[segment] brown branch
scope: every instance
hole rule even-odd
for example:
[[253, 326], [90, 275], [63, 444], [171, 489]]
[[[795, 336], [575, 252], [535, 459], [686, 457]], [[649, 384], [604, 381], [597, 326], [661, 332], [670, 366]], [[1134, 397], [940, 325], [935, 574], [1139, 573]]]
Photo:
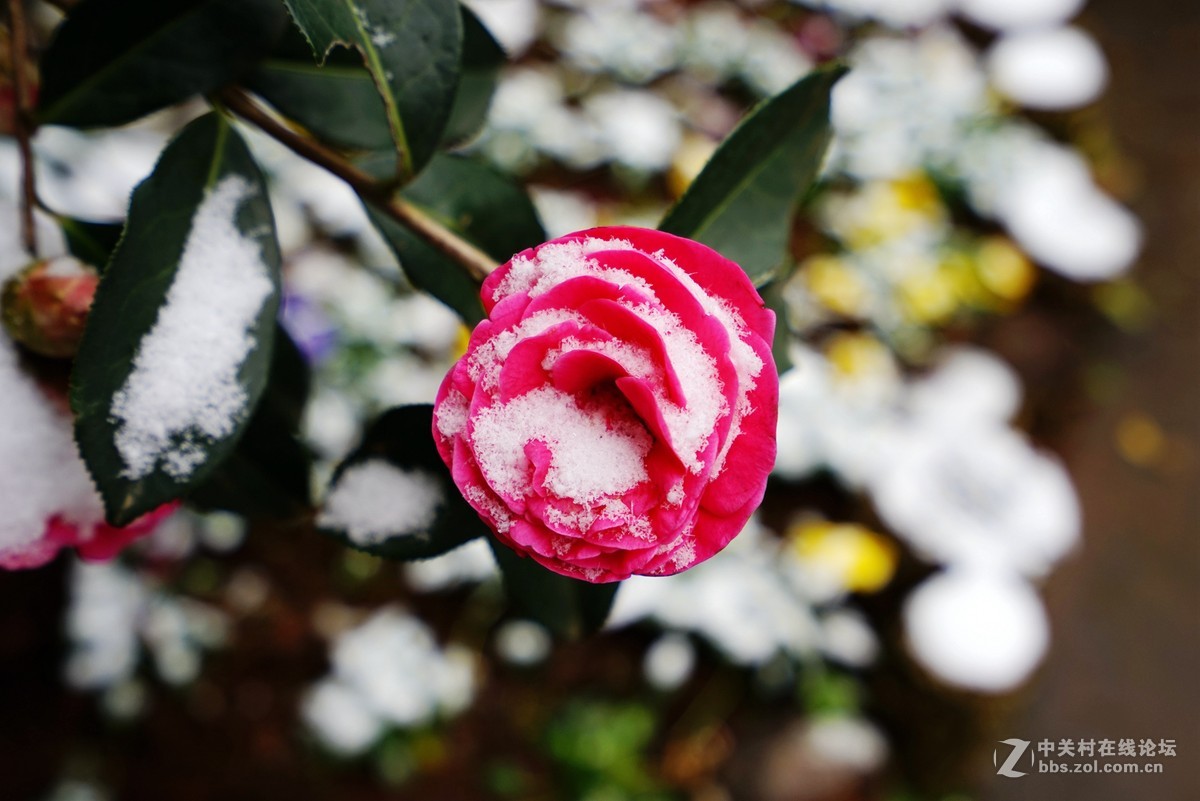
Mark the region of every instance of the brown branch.
[[237, 88], [226, 88], [217, 96], [224, 106], [304, 158], [323, 167], [346, 182], [364, 199], [410, 229], [437, 250], [461, 266], [474, 281], [481, 282], [499, 266], [495, 260], [450, 230], [416, 206], [393, 194], [389, 186], [376, 180], [338, 154], [316, 141], [297, 132], [259, 106], [247, 93]]
[[26, 60], [28, 56], [28, 35], [23, 0], [8, 0], [10, 28], [10, 50], [14, 96], [14, 107], [13, 111], [14, 133], [18, 146], [22, 170], [20, 214], [22, 242], [25, 249], [33, 258], [37, 258], [38, 252], [34, 210], [37, 204], [35, 181], [35, 166], [31, 143], [33, 129], [32, 94], [30, 90]]

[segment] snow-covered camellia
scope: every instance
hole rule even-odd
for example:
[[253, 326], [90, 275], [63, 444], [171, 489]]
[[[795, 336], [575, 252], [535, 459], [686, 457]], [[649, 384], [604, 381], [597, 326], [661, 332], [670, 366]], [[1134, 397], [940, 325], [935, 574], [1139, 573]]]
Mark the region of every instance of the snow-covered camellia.
[[633, 575], [672, 575], [716, 554], [739, 532], [761, 501], [775, 456], [778, 381], [770, 350], [775, 320], [740, 267], [702, 244], [661, 232], [629, 226], [582, 230], [518, 254], [483, 282], [483, 303], [489, 318], [474, 329], [465, 354], [443, 381], [435, 404], [434, 433], [439, 449], [464, 497], [506, 544], [556, 572], [594, 582], [617, 581]]
[[33, 569], [49, 562], [64, 548], [74, 548], [85, 561], [108, 560], [133, 541], [151, 533], [179, 504], [171, 503], [154, 510], [125, 527], [117, 528], [104, 523], [104, 507], [81, 459], [73, 437], [71, 418], [66, 408], [65, 387], [55, 391], [47, 390], [23, 369], [19, 350], [7, 337], [0, 333], [0, 385], [3, 389], [5, 422], [0, 428], [0, 570]]

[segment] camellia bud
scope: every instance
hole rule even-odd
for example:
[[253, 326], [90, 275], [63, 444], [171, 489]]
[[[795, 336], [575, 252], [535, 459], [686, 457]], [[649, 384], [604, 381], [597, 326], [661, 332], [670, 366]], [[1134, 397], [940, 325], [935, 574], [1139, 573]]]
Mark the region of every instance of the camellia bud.
[[69, 358], [76, 354], [99, 278], [96, 269], [70, 256], [60, 257], [36, 262], [25, 268], [5, 284], [0, 299], [0, 311], [5, 329], [13, 339], [37, 354], [55, 358]]

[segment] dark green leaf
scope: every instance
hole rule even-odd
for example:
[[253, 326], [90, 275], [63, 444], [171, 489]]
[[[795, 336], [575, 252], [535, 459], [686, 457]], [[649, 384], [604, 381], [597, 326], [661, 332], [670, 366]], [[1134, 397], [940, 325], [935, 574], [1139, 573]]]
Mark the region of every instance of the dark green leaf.
[[404, 560], [429, 558], [446, 552], [473, 538], [489, 535], [489, 530], [463, 498], [452, 479], [449, 470], [441, 459], [433, 440], [433, 407], [429, 405], [414, 405], [394, 408], [385, 413], [368, 428], [361, 443], [337, 469], [330, 492], [337, 492], [340, 482], [367, 463], [378, 463], [435, 481], [441, 497], [434, 519], [426, 531], [399, 532], [378, 542], [375, 531], [364, 534], [373, 542], [364, 545], [363, 536], [338, 528], [337, 515], [318, 517], [318, 527], [352, 547], [379, 556]]
[[659, 225], [660, 230], [701, 241], [741, 265], [755, 283], [763, 283], [786, 260], [793, 217], [798, 203], [816, 176], [830, 140], [829, 99], [833, 85], [846, 71], [840, 66], [816, 71], [756, 108], [721, 145], [692, 185]]
[[64, 235], [68, 251], [74, 256], [84, 262], [93, 266], [99, 271], [104, 270], [120, 238], [124, 223], [92, 222], [61, 216], [57, 218]]
[[462, 6], [463, 36], [462, 69], [453, 107], [443, 137], [444, 144], [453, 147], [465, 143], [474, 137], [484, 125], [495, 88], [499, 71], [507, 59], [504, 50], [474, 13], [467, 6]]
[[[400, 194], [500, 262], [507, 261], [514, 254], [544, 241], [545, 234], [532, 203], [523, 188], [499, 172], [464, 157], [444, 154], [435, 157], [421, 175]], [[368, 205], [369, 215], [397, 255], [406, 274], [415, 286], [430, 293], [454, 310], [471, 326], [484, 317], [478, 287], [458, 266], [401, 225]]]
[[[164, 151], [153, 173], [134, 190], [125, 232], [101, 280], [73, 371], [71, 396], [80, 451], [103, 497], [109, 521], [120, 526], [199, 485], [234, 449], [266, 384], [278, 302], [280, 257], [264, 180], [244, 143], [223, 117], [212, 113], [189, 124]], [[140, 414], [117, 415], [114, 405], [133, 374], [143, 341], [155, 328], [170, 291], [181, 271], [186, 256], [191, 294], [173, 299], [213, 305], [198, 311], [207, 322], [168, 337], [167, 355], [149, 362], [171, 369], [138, 369], [138, 380], [153, 379], [160, 396], [153, 408], [161, 414], [164, 404], [209, 397], [213, 382], [226, 388], [224, 414], [215, 415], [230, 426], [197, 426], [196, 417], [204, 413], [192, 406], [163, 426], [167, 438], [121, 449], [117, 441], [129, 427], [144, 434], [150, 421]], [[266, 270], [245, 296], [266, 295], [246, 332], [251, 348], [227, 385], [202, 371], [201, 359], [218, 343], [241, 321], [229, 318], [228, 296], [196, 293], [196, 269], [215, 270], [240, 262]], [[208, 232], [203, 241], [190, 242], [194, 221], [203, 219], [208, 227], [227, 225], [233, 230]], [[185, 254], [187, 245], [214, 250], [215, 261], [199, 261], [195, 251]], [[162, 345], [161, 328], [155, 335]]]
[[593, 584], [554, 573], [530, 558], [520, 555], [492, 537], [489, 541], [501, 570], [505, 587], [511, 601], [519, 613], [540, 623], [561, 638], [574, 639], [597, 631], [604, 624], [621, 582]]
[[84, 0], [70, 11], [41, 60], [42, 83], [37, 116], [39, 122], [83, 127], [120, 125], [229, 82], [269, 49], [288, 23], [286, 15], [275, 0]]
[[260, 400], [233, 452], [223, 460], [207, 480], [189, 495], [189, 502], [203, 508], [232, 511], [253, 518], [290, 519], [311, 510], [311, 453], [301, 441], [299, 432], [310, 385], [310, 370], [303, 355], [284, 329], [277, 324], [267, 384]]
[[392, 149], [393, 141], [386, 108], [374, 82], [359, 58], [344, 49], [331, 53], [322, 66], [314, 63], [309, 46], [294, 26], [283, 38], [278, 49], [247, 78], [247, 86], [266, 100], [283, 115], [303, 126], [321, 140], [339, 147], [372, 151]]
[[450, 115], [458, 83], [462, 42], [462, 24], [456, 0], [284, 0], [293, 17], [308, 40], [319, 63], [324, 63], [327, 55], [336, 44], [357, 49], [381, 96], [397, 154], [397, 174], [405, 180], [418, 172], [436, 150]]
[[781, 275], [772, 280], [761, 289], [761, 294], [765, 303], [776, 314], [776, 323], [772, 345], [772, 352], [777, 372], [781, 375], [793, 367], [790, 355], [790, 348], [793, 335], [789, 323], [789, 308], [784, 296], [785, 277]]

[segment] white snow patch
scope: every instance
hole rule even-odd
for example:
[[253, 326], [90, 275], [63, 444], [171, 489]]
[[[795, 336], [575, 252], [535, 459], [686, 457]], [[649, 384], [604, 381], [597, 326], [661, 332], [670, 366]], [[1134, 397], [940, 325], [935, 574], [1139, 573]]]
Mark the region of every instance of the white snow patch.
[[114, 397], [110, 416], [119, 425], [115, 444], [126, 466], [121, 475], [132, 480], [144, 477], [159, 466], [176, 481], [186, 480], [205, 459], [204, 445], [230, 435], [245, 411], [248, 396], [238, 380], [239, 369], [256, 343], [250, 331], [274, 287], [258, 241], [239, 232], [235, 220], [240, 205], [256, 191], [245, 178], [230, 174], [209, 191], [196, 212], [176, 274], [153, 327], [139, 345], [129, 377]]
[[550, 387], [542, 387], [504, 404], [485, 409], [474, 418], [473, 444], [476, 458], [489, 484], [503, 495], [523, 496], [527, 487], [531, 463], [524, 450], [529, 443], [539, 441], [545, 444], [552, 454], [550, 467], [545, 478], [547, 486], [557, 496], [574, 500], [582, 504], [591, 504], [604, 497], [620, 495], [648, 478], [644, 461], [652, 445], [650, 433], [630, 414], [628, 419], [611, 419], [604, 406], [581, 408], [572, 395]]
[[319, 526], [345, 531], [351, 541], [362, 546], [376, 545], [392, 537], [428, 538], [428, 528], [433, 522], [444, 499], [439, 483], [435, 477], [422, 470], [404, 470], [378, 458], [347, 468], [335, 485], [317, 521]]
[[20, 368], [17, 352], [6, 337], [0, 336], [0, 385], [3, 389], [5, 422], [0, 428], [0, 526], [0, 560], [21, 554], [42, 539], [48, 519], [58, 514], [87, 534], [104, 519], [102, 505], [77, 451], [69, 417], [55, 409], [53, 403]]

